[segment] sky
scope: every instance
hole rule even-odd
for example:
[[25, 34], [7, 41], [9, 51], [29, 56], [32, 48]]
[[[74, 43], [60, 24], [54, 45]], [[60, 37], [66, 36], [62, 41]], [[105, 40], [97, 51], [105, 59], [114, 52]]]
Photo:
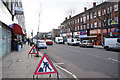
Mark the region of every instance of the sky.
[[[25, 24], [28, 37], [32, 37], [30, 36], [33, 29], [33, 35], [36, 35], [38, 30], [38, 25], [39, 27], [39, 32], [48, 32], [52, 30], [53, 28], [57, 29], [60, 24], [66, 19], [64, 18], [69, 16], [69, 11], [72, 10], [76, 13], [72, 14], [72, 16], [73, 16], [83, 12], [84, 11], [84, 7], [85, 7], [89, 8], [93, 6], [92, 2], [98, 2], [103, 0], [22, 0], [23, 7], [24, 11], [25, 19]], [[39, 17], [39, 12], [40, 14], [40, 20]]]

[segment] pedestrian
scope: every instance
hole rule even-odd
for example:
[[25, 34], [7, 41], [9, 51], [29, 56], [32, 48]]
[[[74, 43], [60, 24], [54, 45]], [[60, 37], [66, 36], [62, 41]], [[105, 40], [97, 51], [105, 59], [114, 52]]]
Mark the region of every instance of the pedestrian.
[[29, 38], [28, 37], [27, 41], [28, 39], [28, 46], [30, 42]]

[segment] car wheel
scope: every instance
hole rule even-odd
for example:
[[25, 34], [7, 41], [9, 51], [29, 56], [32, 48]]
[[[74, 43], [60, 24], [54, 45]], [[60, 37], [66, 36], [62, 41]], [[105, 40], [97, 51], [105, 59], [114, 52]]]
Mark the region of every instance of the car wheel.
[[108, 50], [109, 52], [109, 47], [108, 46], [105, 48], [107, 52]]
[[44, 48], [47, 49], [47, 47]]
[[84, 47], [87, 48], [87, 46]]

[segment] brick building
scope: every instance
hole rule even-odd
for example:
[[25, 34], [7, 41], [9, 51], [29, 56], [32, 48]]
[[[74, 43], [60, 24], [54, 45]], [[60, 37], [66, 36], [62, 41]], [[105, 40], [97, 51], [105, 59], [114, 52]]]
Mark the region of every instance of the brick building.
[[[119, 30], [118, 26], [119, 16], [118, 5], [119, 7], [118, 2], [104, 2], [98, 5], [97, 6], [95, 2], [93, 3], [93, 7], [87, 10], [86, 6], [85, 8], [84, 6], [84, 12], [81, 13], [75, 16], [71, 17], [70, 15], [68, 19], [67, 20], [67, 16], [62, 24], [61, 22], [61, 36], [66, 37], [66, 38], [71, 36], [72, 34], [71, 35], [71, 30], [74, 32], [74, 37], [75, 37], [83, 39], [88, 39], [92, 40], [95, 45], [99, 45], [103, 43], [104, 37], [119, 37], [118, 28]], [[71, 27], [71, 29], [69, 28]]]

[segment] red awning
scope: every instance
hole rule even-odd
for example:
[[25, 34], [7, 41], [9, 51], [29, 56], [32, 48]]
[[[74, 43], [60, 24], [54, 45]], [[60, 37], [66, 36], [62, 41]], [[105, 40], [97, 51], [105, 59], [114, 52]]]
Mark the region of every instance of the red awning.
[[23, 32], [21, 26], [15, 23], [14, 22], [14, 26], [13, 33], [23, 35]]

